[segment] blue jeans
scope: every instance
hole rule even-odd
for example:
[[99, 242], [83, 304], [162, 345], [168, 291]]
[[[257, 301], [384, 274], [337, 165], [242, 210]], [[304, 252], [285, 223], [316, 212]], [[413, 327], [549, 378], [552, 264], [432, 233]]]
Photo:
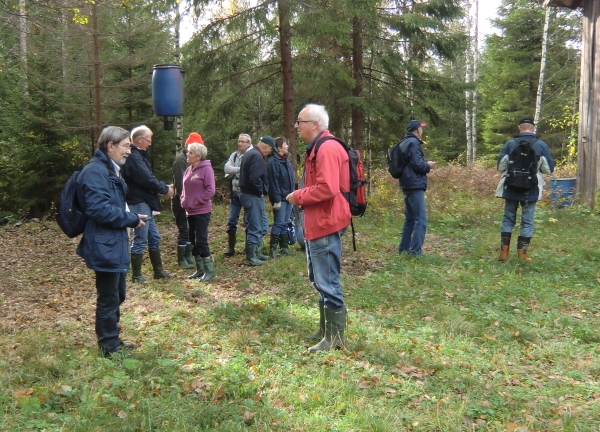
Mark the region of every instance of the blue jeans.
[[291, 215], [293, 207], [292, 203], [282, 201], [281, 206], [279, 210], [273, 210], [274, 219], [274, 223], [272, 227], [271, 234], [274, 235], [288, 234], [288, 225]]
[[516, 216], [519, 205], [522, 207], [521, 215], [520, 236], [529, 238], [533, 237], [534, 231], [534, 217], [536, 206], [536, 202], [521, 201], [506, 199], [504, 207], [504, 214], [500, 230], [502, 232], [512, 232], [516, 223]]
[[424, 194], [425, 190], [408, 190], [403, 192], [405, 205], [405, 220], [402, 232], [402, 236], [398, 251], [400, 253], [407, 252], [411, 255], [419, 256], [423, 255], [421, 249], [425, 240], [426, 230], [428, 220]]
[[237, 233], [237, 226], [240, 214], [242, 207], [240, 200], [240, 192], [232, 190], [231, 193], [231, 199], [228, 218], [227, 223], [227, 233]]
[[129, 206], [131, 212], [139, 214], [143, 214], [147, 215], [148, 219], [143, 227], [134, 229], [134, 237], [130, 251], [133, 254], [143, 254], [146, 246], [148, 246], [149, 250], [159, 250], [161, 237], [156, 226], [154, 218], [152, 215], [152, 211], [146, 203], [140, 203], [138, 204], [133, 204]]
[[246, 242], [250, 244], [258, 244], [262, 241], [262, 237], [268, 232], [268, 221], [265, 210], [265, 201], [264, 197], [260, 197], [253, 195], [242, 193], [239, 194], [240, 201], [244, 209], [244, 221], [246, 228]]
[[340, 275], [341, 265], [342, 243], [341, 237], [345, 229], [325, 236], [305, 242], [308, 273], [309, 281], [314, 288], [320, 293], [320, 300], [325, 301], [325, 307], [335, 309], [344, 305], [343, 295], [341, 290]]
[[211, 214], [210, 212], [208, 213], [188, 216], [189, 232], [189, 240], [194, 246], [192, 252], [193, 256], [209, 257], [211, 255], [208, 240], [208, 226], [210, 222]]
[[96, 312], [95, 328], [99, 347], [106, 353], [117, 351], [120, 345], [119, 334], [120, 306], [124, 301], [126, 297], [126, 272], [106, 272], [96, 271], [96, 287], [97, 291]]

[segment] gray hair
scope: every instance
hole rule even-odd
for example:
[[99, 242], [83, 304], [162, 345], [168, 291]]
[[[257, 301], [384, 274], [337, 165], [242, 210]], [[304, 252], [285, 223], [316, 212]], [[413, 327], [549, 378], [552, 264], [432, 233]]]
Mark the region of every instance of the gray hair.
[[123, 140], [129, 137], [129, 132], [121, 127], [115, 126], [107, 126], [102, 130], [100, 135], [98, 139], [98, 148], [105, 153], [108, 153], [108, 143], [113, 142], [116, 146]]
[[308, 104], [302, 109], [305, 110], [310, 120], [318, 121], [317, 122], [323, 130], [328, 128], [329, 118], [328, 114], [325, 108], [326, 107], [322, 105], [312, 104]]
[[192, 143], [187, 146], [188, 152], [189, 153], [190, 152], [195, 155], [200, 157], [203, 160], [205, 160], [207, 155], [207, 150], [206, 146], [198, 143]]
[[142, 136], [147, 132], [148, 132], [152, 133], [151, 129], [144, 125], [141, 125], [136, 127], [131, 130], [131, 138], [132, 142], [136, 140], [138, 138]]
[[247, 139], [249, 144], [252, 144], [252, 139], [250, 135], [243, 133], [239, 135], [238, 138], [243, 137]]

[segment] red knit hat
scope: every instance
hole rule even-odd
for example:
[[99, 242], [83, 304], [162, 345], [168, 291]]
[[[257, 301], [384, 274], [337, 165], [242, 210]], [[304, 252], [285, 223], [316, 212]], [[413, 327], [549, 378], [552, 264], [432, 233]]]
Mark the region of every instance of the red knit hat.
[[204, 145], [204, 142], [201, 136], [201, 135], [196, 132], [191, 132], [188, 138], [185, 143], [186, 146], [193, 143], [198, 143]]

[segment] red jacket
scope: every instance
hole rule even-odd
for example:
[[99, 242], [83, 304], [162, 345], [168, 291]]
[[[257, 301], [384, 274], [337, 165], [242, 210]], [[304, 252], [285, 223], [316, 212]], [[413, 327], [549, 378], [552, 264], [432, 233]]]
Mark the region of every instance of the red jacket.
[[[294, 203], [304, 207], [304, 236], [306, 240], [313, 240], [333, 233], [345, 228], [350, 224], [351, 216], [349, 205], [340, 190], [348, 191], [350, 183], [349, 166], [349, 159], [346, 151], [337, 141], [327, 140], [320, 145], [315, 164], [313, 160], [314, 144], [309, 153], [305, 158], [305, 171], [304, 188], [297, 190], [293, 193]], [[330, 131], [326, 130], [318, 137], [331, 136]]]

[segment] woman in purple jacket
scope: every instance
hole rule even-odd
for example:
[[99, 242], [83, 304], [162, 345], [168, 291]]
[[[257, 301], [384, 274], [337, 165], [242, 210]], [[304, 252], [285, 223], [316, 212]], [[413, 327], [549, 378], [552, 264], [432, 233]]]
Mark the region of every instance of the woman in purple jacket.
[[213, 169], [209, 160], [206, 160], [207, 150], [203, 144], [193, 143], [188, 146], [187, 162], [191, 165], [186, 169], [183, 178], [183, 189], [181, 195], [181, 205], [187, 215], [190, 241], [193, 246], [192, 254], [196, 264], [196, 272], [188, 278], [200, 278], [204, 282], [208, 282], [215, 277], [214, 261], [211, 255], [208, 240], [208, 229], [212, 208], [212, 199], [215, 193], [215, 178]]

